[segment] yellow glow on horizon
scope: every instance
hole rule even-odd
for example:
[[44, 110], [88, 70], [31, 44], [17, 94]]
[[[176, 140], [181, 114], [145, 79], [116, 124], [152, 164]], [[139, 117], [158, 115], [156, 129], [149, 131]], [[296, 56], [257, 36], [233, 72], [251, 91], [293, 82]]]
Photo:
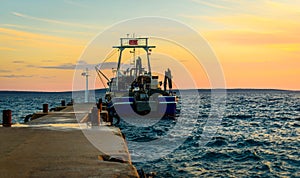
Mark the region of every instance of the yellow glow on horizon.
[[67, 64], [75, 64], [81, 53], [84, 48], [84, 42], [76, 39], [72, 39], [52, 36], [39, 34], [4, 28], [0, 28], [0, 49], [2, 49], [0, 54], [1, 60], [1, 70], [5, 69], [7, 72], [0, 73], [0, 82], [3, 83], [1, 90], [29, 90], [54, 91], [71, 90], [72, 84], [71, 86], [74, 71], [70, 70], [48, 69], [43, 67]]

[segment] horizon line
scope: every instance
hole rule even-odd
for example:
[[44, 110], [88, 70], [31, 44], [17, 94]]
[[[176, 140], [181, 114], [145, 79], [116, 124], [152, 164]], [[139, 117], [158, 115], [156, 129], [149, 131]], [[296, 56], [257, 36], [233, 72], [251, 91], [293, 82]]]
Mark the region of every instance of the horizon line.
[[[172, 89], [175, 90], [270, 90], [285, 91], [300, 92], [300, 89], [288, 89], [270, 88], [199, 88], [195, 89], [189, 88], [191, 89], [185, 88], [187, 89]], [[54, 93], [59, 93], [76, 92], [82, 92], [86, 90], [78, 90], [74, 91], [70, 90], [69, 91], [65, 90], [61, 91], [51, 91], [33, 90], [1, 90], [0, 88], [0, 92], [32, 92]], [[91, 89], [88, 91], [102, 90], [106, 90], [106, 88], [101, 88], [97, 89]]]

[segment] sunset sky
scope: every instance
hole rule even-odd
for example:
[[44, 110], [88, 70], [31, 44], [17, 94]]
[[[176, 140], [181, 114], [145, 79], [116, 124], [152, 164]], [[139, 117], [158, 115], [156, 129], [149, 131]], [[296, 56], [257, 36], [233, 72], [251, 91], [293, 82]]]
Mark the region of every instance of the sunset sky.
[[[150, 1], [118, 0], [111, 1], [81, 0], [53, 0], [49, 1], [31, 0], [22, 1], [12, 0], [2, 0], [0, 8], [0, 90], [60, 91], [71, 91], [75, 66], [86, 47], [96, 36], [106, 29], [119, 22], [128, 19], [147, 16], [165, 17], [179, 21], [189, 26], [205, 38], [215, 53], [222, 67], [227, 88], [264, 88], [300, 90], [300, 1], [292, 0], [246, 0], [242, 1], [230, 0], [154, 0]], [[202, 79], [208, 81], [196, 83], [198, 88], [210, 88], [209, 79]], [[181, 58], [188, 60], [189, 56], [182, 56]], [[124, 31], [124, 37], [129, 33], [135, 33]], [[187, 67], [192, 74], [194, 69]], [[183, 80], [178, 75], [177, 80]]]

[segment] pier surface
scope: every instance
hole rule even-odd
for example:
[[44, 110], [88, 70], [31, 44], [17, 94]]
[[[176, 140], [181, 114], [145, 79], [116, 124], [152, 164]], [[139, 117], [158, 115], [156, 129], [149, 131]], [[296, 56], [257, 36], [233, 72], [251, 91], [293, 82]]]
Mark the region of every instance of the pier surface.
[[0, 133], [1, 137], [0, 146], [0, 173], [1, 177], [138, 177], [135, 167], [132, 165], [126, 142], [123, 138], [121, 132], [118, 128], [103, 126], [92, 128], [85, 123], [78, 124], [78, 120], [84, 120], [88, 115], [87, 110], [94, 105], [82, 104], [73, 107], [69, 106], [65, 109], [59, 112], [52, 112], [38, 119], [32, 121], [27, 124], [20, 124], [14, 125], [10, 128], [0, 127]]

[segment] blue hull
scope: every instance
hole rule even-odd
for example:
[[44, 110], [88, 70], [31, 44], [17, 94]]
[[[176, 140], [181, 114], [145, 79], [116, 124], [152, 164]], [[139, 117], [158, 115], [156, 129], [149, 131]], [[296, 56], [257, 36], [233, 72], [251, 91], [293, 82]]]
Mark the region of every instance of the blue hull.
[[[163, 116], [175, 116], [176, 114], [176, 104], [177, 104], [175, 96], [160, 96], [154, 101], [137, 101], [135, 102], [133, 97], [114, 97], [108, 108], [113, 108], [117, 114], [118, 115], [122, 118], [122, 116], [128, 117], [137, 115], [137, 111], [142, 111], [143, 109], [148, 110], [152, 115]], [[148, 114], [144, 114], [142, 115], [146, 115]]]

